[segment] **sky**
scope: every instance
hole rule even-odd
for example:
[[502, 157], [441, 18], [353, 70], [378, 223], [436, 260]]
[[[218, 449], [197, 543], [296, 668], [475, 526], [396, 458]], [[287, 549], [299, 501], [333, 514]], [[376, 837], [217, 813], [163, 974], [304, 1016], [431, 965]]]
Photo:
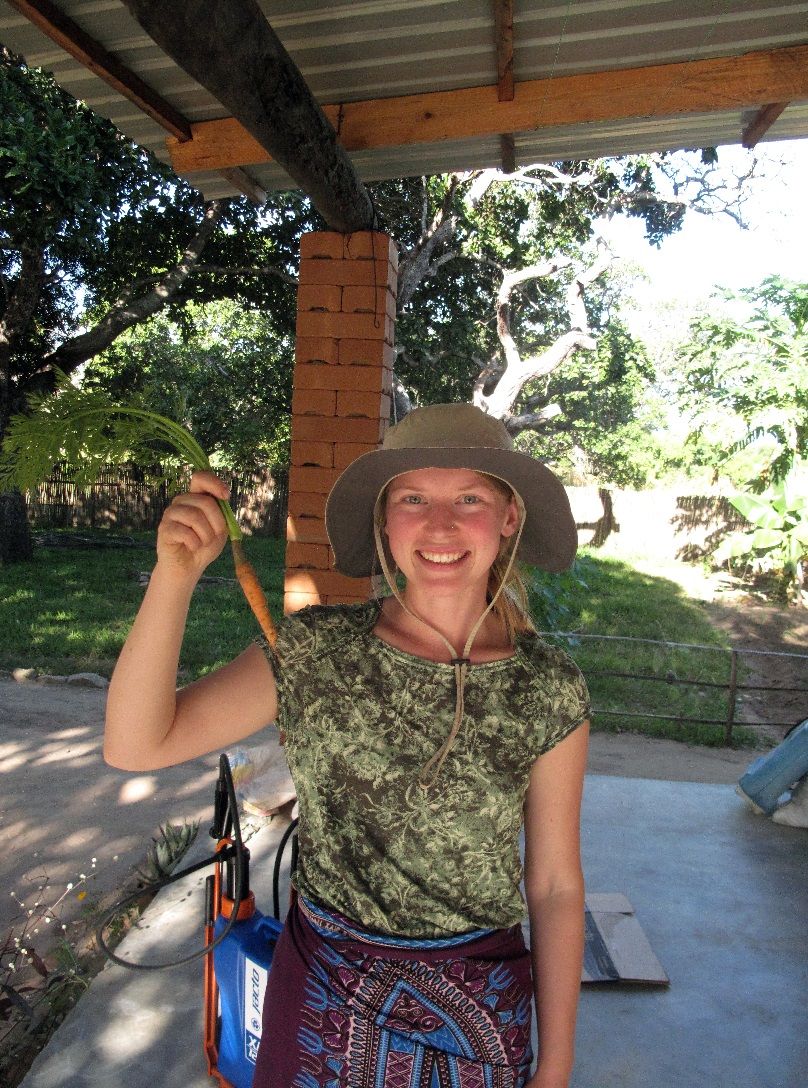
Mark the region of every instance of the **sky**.
[[705, 215], [689, 212], [680, 232], [664, 240], [658, 250], [644, 240], [642, 221], [618, 217], [605, 226], [604, 233], [618, 257], [646, 268], [649, 283], [635, 289], [636, 305], [641, 309], [662, 301], [680, 300], [684, 307], [708, 296], [717, 285], [734, 289], [759, 283], [765, 276], [776, 273], [804, 282], [808, 279], [808, 201], [804, 198], [808, 187], [808, 140], [794, 140], [761, 144], [753, 153], [738, 147], [719, 148], [719, 163], [746, 169], [751, 154], [759, 155], [765, 175], [754, 183], [746, 214], [750, 227], [745, 231], [726, 215]]

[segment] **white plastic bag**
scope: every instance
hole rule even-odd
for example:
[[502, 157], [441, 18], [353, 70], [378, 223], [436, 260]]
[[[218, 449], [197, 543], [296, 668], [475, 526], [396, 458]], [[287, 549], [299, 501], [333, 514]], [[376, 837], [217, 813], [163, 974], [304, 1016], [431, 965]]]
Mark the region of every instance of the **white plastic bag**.
[[236, 794], [240, 804], [245, 812], [259, 816], [269, 816], [296, 798], [296, 791], [289, 771], [284, 752], [276, 738], [265, 743], [248, 746], [240, 746], [228, 751]]

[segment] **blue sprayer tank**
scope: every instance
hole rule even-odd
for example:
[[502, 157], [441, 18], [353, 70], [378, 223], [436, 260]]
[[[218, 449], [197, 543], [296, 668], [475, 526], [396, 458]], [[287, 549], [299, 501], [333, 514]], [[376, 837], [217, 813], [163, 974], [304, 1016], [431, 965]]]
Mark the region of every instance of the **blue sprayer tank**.
[[[220, 1030], [218, 1044], [218, 1071], [235, 1088], [252, 1088], [257, 1053], [261, 1035], [261, 1017], [268, 972], [282, 923], [254, 909], [251, 915], [236, 922], [223, 942], [213, 950], [214, 966], [220, 1001]], [[218, 937], [227, 923], [225, 915], [221, 913], [215, 922], [214, 936]]]
[[778, 799], [789, 787], [808, 773], [808, 718], [791, 730], [780, 744], [770, 752], [752, 762], [738, 783], [737, 792], [749, 800], [757, 810], [768, 815], [777, 808]]

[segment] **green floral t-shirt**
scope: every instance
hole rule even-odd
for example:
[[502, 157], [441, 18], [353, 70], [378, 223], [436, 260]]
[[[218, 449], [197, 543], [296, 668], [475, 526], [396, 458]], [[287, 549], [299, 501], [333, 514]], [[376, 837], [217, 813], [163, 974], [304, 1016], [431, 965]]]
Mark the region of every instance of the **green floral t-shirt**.
[[418, 782], [419, 773], [451, 731], [455, 709], [454, 669], [391, 647], [372, 633], [381, 606], [374, 600], [365, 604], [309, 607], [285, 617], [278, 625], [277, 655], [263, 642], [277, 679], [279, 698], [278, 726], [285, 734], [285, 750], [299, 799], [299, 860], [293, 883], [301, 893], [377, 931], [415, 938], [448, 936], [482, 928], [507, 927], [521, 921], [526, 911], [519, 887], [522, 873], [518, 842], [529, 775], [535, 760], [588, 718], [589, 700], [583, 676], [568, 655], [531, 634], [520, 636], [513, 657], [467, 667], [463, 724], [436, 780], [425, 791]]

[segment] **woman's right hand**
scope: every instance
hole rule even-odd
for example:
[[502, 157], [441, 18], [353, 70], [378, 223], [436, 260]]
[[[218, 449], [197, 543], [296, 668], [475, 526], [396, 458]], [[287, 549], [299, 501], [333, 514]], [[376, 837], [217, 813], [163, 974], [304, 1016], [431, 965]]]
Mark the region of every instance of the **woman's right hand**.
[[229, 499], [229, 489], [213, 472], [199, 471], [193, 474], [189, 491], [176, 496], [163, 515], [157, 533], [157, 549], [158, 563], [162, 569], [174, 571], [188, 577], [199, 578], [208, 565], [220, 555], [227, 538], [227, 526], [217, 500]]

